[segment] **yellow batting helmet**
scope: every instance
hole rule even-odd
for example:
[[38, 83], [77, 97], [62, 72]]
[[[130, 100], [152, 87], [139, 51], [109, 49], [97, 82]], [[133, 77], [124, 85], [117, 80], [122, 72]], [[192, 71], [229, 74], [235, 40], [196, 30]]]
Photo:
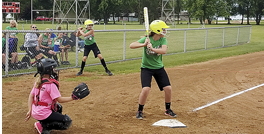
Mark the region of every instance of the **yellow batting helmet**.
[[165, 29], [170, 27], [168, 26], [167, 26], [165, 22], [161, 20], [155, 20], [151, 22], [150, 26], [150, 30], [155, 33], [158, 34], [162, 34], [164, 28]]
[[92, 20], [88, 19], [87, 19], [84, 24], [86, 26], [92, 24], [94, 24]]

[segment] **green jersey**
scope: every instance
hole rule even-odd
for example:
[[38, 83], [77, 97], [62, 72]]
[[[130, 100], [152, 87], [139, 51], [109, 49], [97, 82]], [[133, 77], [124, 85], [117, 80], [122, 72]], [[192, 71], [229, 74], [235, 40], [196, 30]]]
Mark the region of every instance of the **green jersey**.
[[[161, 54], [158, 54], [154, 52], [147, 48], [147, 46], [145, 46], [143, 50], [143, 55], [141, 67], [143, 68], [154, 69], [159, 69], [163, 67], [162, 56]], [[163, 44], [164, 45], [167, 45], [167, 39], [163, 37], [156, 41], [154, 41], [152, 37], [149, 37], [153, 48], [161, 48]], [[146, 38], [146, 37], [139, 39], [138, 42], [140, 43], [144, 43]]]
[[[95, 43], [94, 35], [89, 35], [85, 37], [84, 36], [85, 45], [91, 45]], [[91, 30], [86, 30], [85, 33], [89, 32]]]
[[2, 38], [2, 48], [3, 48], [6, 42], [6, 39], [4, 38]]
[[41, 45], [46, 46], [48, 46], [48, 36], [47, 36], [43, 34], [42, 35], [43, 39], [42, 40]]
[[[8, 26], [7, 25], [6, 30], [19, 30], [15, 27], [12, 27]], [[17, 33], [10, 33], [11, 36], [16, 36]]]

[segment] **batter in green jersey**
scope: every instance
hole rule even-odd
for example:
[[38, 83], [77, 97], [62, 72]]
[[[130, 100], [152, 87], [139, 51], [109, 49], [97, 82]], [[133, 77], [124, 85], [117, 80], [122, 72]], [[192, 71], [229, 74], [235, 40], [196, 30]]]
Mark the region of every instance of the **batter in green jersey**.
[[166, 23], [160, 20], [155, 20], [150, 24], [150, 28], [151, 32], [150, 35], [130, 44], [130, 48], [134, 49], [137, 48], [143, 47], [143, 56], [141, 66], [141, 78], [142, 90], [139, 97], [139, 103], [138, 110], [136, 116], [137, 119], [143, 119], [143, 108], [146, 102], [147, 98], [148, 95], [151, 89], [151, 84], [152, 76], [154, 77], [157, 83], [160, 90], [165, 92], [165, 115], [168, 115], [172, 117], [176, 117], [176, 114], [172, 111], [170, 107], [171, 105], [171, 94], [172, 90], [168, 76], [164, 68], [162, 61], [162, 54], [166, 54], [167, 50], [167, 40], [164, 36], [167, 32], [166, 28], [170, 28], [166, 25]]
[[[141, 67], [144, 68], [154, 69], [158, 69], [163, 67], [162, 56], [163, 55], [150, 50], [150, 49], [146, 47], [148, 46], [144, 46], [144, 50], [143, 55]], [[167, 45], [167, 41], [166, 38], [163, 37], [156, 41], [152, 38], [154, 37], [149, 37], [151, 43], [153, 48], [158, 49], [159, 49], [163, 46], [161, 45]], [[141, 38], [138, 42], [140, 43], [144, 43], [147, 37], [143, 37], [145, 38]]]
[[84, 36], [84, 44], [85, 42], [84, 50], [84, 54], [82, 62], [80, 71], [76, 74], [77, 76], [82, 75], [84, 67], [85, 67], [85, 63], [91, 50], [92, 50], [96, 59], [98, 57], [100, 59], [101, 63], [105, 69], [105, 71], [109, 76], [113, 75], [111, 71], [108, 69], [104, 59], [96, 43], [94, 38], [94, 34], [93, 25], [94, 25], [93, 21], [92, 21], [88, 19], [88, 20], [85, 21], [85, 25], [86, 29], [85, 30], [81, 30], [84, 29], [81, 27], [79, 28], [77, 33], [77, 37], [82, 36], [80, 35]]

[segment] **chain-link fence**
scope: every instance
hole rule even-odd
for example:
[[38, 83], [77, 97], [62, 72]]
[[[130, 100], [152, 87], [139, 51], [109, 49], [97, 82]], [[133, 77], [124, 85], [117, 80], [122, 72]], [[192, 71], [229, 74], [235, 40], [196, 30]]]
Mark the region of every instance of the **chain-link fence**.
[[[20, 30], [3, 30], [2, 33], [5, 34], [2, 39], [2, 77], [16, 75], [33, 73], [37, 72], [35, 62], [36, 60], [41, 54], [45, 57], [52, 58], [58, 62], [60, 66], [56, 68], [63, 69], [80, 67], [83, 55], [83, 49], [84, 41], [74, 35], [74, 30], [64, 30], [42, 31]], [[168, 47], [167, 54], [171, 54], [191, 51], [212, 49], [242, 44], [250, 42], [251, 34], [251, 26], [239, 26], [235, 27], [204, 28], [192, 29], [169, 29], [169, 35], [166, 37], [168, 41]], [[103, 56], [107, 63], [111, 63], [116, 62], [141, 58], [143, 53], [142, 51], [135, 49], [130, 49], [129, 47], [130, 43], [138, 40], [145, 35], [145, 30], [130, 30], [127, 29], [123, 30], [95, 30], [95, 40]], [[90, 53], [86, 62], [86, 66], [100, 64], [100, 61], [91, 54]], [[66, 49], [58, 49], [57, 45], [58, 40], [62, 41], [62, 46], [70, 46]], [[28, 43], [37, 44], [36, 46], [27, 46]], [[9, 35], [16, 35], [15, 37]], [[61, 33], [61, 37], [59, 37]]]

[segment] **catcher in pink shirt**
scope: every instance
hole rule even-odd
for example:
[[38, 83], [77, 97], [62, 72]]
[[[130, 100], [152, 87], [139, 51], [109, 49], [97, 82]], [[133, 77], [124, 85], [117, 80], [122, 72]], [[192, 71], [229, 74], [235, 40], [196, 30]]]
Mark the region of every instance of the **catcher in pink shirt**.
[[57, 63], [55, 60], [47, 58], [49, 59], [41, 59], [37, 64], [37, 73], [34, 75], [40, 74], [29, 96], [28, 101], [28, 110], [25, 121], [29, 120], [31, 116], [37, 120], [39, 120], [33, 124], [35, 128], [39, 134], [49, 134], [51, 130], [65, 130], [70, 127], [72, 122], [71, 118], [67, 115], [62, 115], [62, 106], [58, 103], [63, 103], [75, 100], [81, 99], [87, 96], [90, 92], [87, 85], [84, 83], [79, 84], [74, 90], [71, 96], [67, 97], [62, 97], [59, 91], [58, 75], [55, 70]]
[[[42, 86], [43, 92], [43, 94], [40, 94], [38, 97], [42, 99], [38, 101], [44, 102], [48, 104], [52, 104], [54, 100], [60, 97], [61, 97], [61, 95], [57, 87], [54, 83], [47, 83]], [[52, 111], [52, 105], [44, 106], [46, 107], [40, 106], [32, 105], [32, 109], [31, 116], [36, 119], [39, 120], [43, 120], [47, 118], [51, 115]], [[32, 96], [34, 97], [34, 101], [36, 102], [36, 97], [33, 96], [35, 96], [38, 94], [39, 89], [34, 87], [37, 85], [35, 84], [30, 94], [30, 96]], [[69, 101], [73, 99], [70, 96], [68, 99]], [[48, 80], [47, 78], [43, 78], [42, 81], [44, 80]], [[44, 91], [45, 89], [45, 93]]]

